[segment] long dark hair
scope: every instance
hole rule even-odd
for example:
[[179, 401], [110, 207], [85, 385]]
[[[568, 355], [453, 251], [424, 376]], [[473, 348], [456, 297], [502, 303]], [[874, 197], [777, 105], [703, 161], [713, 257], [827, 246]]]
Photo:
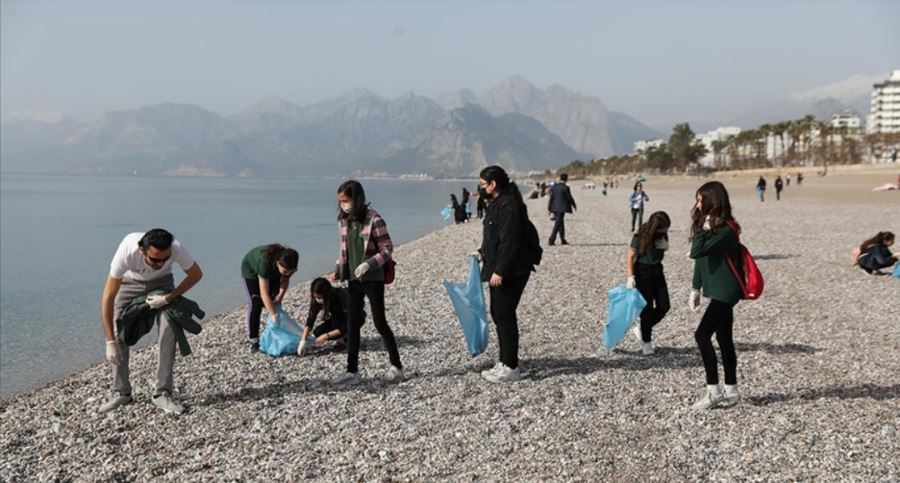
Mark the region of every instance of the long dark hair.
[[510, 194], [513, 198], [522, 208], [527, 210], [520, 191], [516, 183], [511, 181], [508, 175], [504, 169], [496, 164], [485, 168], [481, 171], [479, 177], [488, 182], [495, 182], [499, 195], [503, 195]]
[[331, 314], [329, 305], [330, 295], [333, 289], [333, 288], [330, 282], [324, 278], [320, 277], [312, 280], [310, 287], [310, 304], [314, 303], [316, 295], [322, 296], [323, 304], [324, 318], [329, 319]]
[[279, 262], [286, 270], [296, 270], [299, 263], [299, 255], [297, 251], [277, 243], [267, 245], [263, 250], [262, 253], [263, 258], [272, 266]]
[[[658, 231], [664, 229], [668, 229], [671, 223], [669, 215], [663, 211], [658, 211], [651, 214], [647, 222], [640, 226], [638, 233], [639, 239], [639, 245], [637, 253], [642, 256], [650, 247]], [[669, 237], [665, 236], [666, 240]]]
[[696, 192], [695, 197], [699, 195], [702, 201], [702, 209], [698, 210], [695, 205], [691, 212], [692, 221], [690, 233], [690, 239], [693, 239], [696, 234], [701, 230], [707, 216], [712, 216], [711, 228], [713, 232], [716, 232], [721, 224], [727, 221], [734, 221], [728, 193], [726, 189], [722, 183], [717, 181], [711, 181], [702, 185]]
[[458, 208], [460, 205], [458, 200], [457, 199], [456, 195], [451, 193], [450, 196], [450, 200], [453, 207], [454, 208]]
[[355, 180], [348, 180], [341, 184], [336, 193], [343, 194], [351, 199], [352, 208], [350, 214], [344, 213], [338, 205], [338, 220], [352, 219], [361, 223], [368, 214], [368, 205], [366, 201], [366, 197], [365, 192], [361, 184]]
[[643, 187], [642, 182], [639, 181], [635, 183], [633, 187], [633, 192], [637, 192], [638, 187], [640, 187], [642, 190], [643, 192]]
[[867, 240], [860, 245], [860, 251], [865, 252], [873, 246], [877, 244], [883, 244], [889, 241], [893, 241], [895, 237], [893, 233], [888, 231], [879, 232], [873, 237]]

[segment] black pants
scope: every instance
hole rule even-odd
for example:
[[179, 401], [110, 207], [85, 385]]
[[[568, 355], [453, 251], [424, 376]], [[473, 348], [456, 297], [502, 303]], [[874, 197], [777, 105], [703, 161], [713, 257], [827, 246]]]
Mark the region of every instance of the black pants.
[[[244, 279], [245, 288], [249, 299], [247, 313], [247, 321], [248, 335], [250, 339], [255, 339], [259, 337], [260, 319], [262, 311], [264, 307], [260, 292], [259, 279]], [[278, 277], [273, 279], [269, 279], [269, 294], [270, 298], [274, 298], [279, 292], [281, 279]]]
[[385, 286], [384, 282], [366, 282], [350, 281], [348, 289], [348, 320], [349, 329], [347, 335], [348, 358], [347, 371], [353, 373], [358, 372], [358, 367], [361, 327], [365, 319], [364, 306], [364, 298], [368, 297], [375, 327], [382, 339], [389, 354], [391, 365], [402, 368], [395, 336], [388, 325], [385, 315], [384, 292]]
[[635, 263], [634, 270], [636, 287], [647, 303], [640, 315], [640, 325], [643, 342], [652, 342], [652, 328], [662, 320], [670, 308], [670, 301], [669, 294], [662, 264], [648, 265], [640, 263]]
[[780, 189], [776, 189], [776, 200], [780, 200], [780, 194], [781, 190]]
[[695, 339], [699, 347], [705, 370], [707, 384], [718, 384], [717, 360], [711, 339], [714, 332], [721, 351], [725, 377], [725, 384], [732, 385], [737, 383], [736, 374], [737, 358], [733, 338], [733, 307], [736, 305], [716, 300], [711, 300], [695, 333]]
[[490, 287], [490, 308], [491, 316], [496, 326], [497, 331], [500, 362], [512, 369], [518, 368], [518, 356], [519, 336], [516, 310], [531, 273], [527, 273], [523, 275], [504, 277], [501, 287]]
[[558, 233], [562, 242], [566, 242], [565, 229], [564, 219], [566, 212], [560, 212], [558, 213], [554, 213], [555, 217], [555, 222], [549, 240], [550, 244], [554, 244]]
[[643, 224], [642, 220], [643, 216], [643, 208], [637, 208], [639, 209], [632, 208], [631, 210], [632, 216], [631, 227], [632, 233], [635, 229], [635, 224], [636, 220], [638, 229]]

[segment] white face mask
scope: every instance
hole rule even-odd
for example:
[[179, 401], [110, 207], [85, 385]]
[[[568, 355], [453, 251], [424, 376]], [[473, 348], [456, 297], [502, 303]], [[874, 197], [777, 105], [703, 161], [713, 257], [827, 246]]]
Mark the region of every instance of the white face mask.
[[352, 207], [352, 203], [348, 202], [343, 202], [345, 203], [340, 203], [340, 207], [343, 212], [347, 214], [351, 213]]
[[324, 303], [324, 299], [322, 298], [314, 298], [315, 302], [321, 305], [322, 304]]

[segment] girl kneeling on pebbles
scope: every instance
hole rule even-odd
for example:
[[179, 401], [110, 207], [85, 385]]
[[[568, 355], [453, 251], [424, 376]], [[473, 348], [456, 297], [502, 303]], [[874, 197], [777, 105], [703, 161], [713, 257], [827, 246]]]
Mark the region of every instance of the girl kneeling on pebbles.
[[668, 248], [668, 232], [670, 225], [670, 218], [664, 211], [657, 211], [650, 216], [647, 222], [640, 226], [638, 233], [633, 236], [626, 258], [627, 287], [630, 289], [637, 288], [647, 303], [640, 315], [640, 324], [633, 328], [643, 355], [650, 355], [655, 352], [652, 342], [652, 328], [661, 321], [670, 308], [670, 300], [662, 262], [665, 252]]
[[384, 298], [384, 266], [392, 256], [393, 246], [385, 222], [376, 211], [368, 207], [362, 185], [353, 179], [342, 183], [337, 192], [337, 199], [340, 209], [338, 217], [341, 242], [340, 254], [331, 280], [348, 282], [348, 332], [346, 337], [348, 353], [347, 373], [336, 381], [338, 385], [353, 385], [359, 383], [358, 366], [360, 343], [360, 331], [364, 318], [363, 306], [364, 298], [368, 298], [373, 317], [373, 322], [387, 349], [391, 365], [384, 378], [388, 382], [400, 382], [403, 378], [402, 367], [395, 337], [386, 320]]
[[528, 223], [527, 208], [515, 183], [511, 182], [506, 172], [500, 166], [489, 166], [480, 172], [480, 187], [491, 200], [483, 224], [483, 238], [482, 245], [478, 252], [483, 262], [481, 273], [483, 281], [490, 282], [490, 312], [497, 330], [500, 361], [491, 369], [482, 371], [481, 376], [493, 383], [513, 382], [521, 379], [518, 356], [518, 330], [516, 310], [531, 273], [534, 269], [525, 251], [526, 242], [524, 232]]
[[[740, 260], [738, 237], [734, 230], [741, 231], [732, 215], [728, 193], [722, 183], [713, 181], [704, 184], [696, 191], [696, 204], [692, 212], [691, 238], [692, 242], [690, 257], [695, 260], [692, 287], [688, 307], [696, 313], [700, 307], [700, 289], [710, 302], [695, 333], [695, 338], [700, 351], [706, 375], [707, 390], [705, 395], [693, 405], [693, 409], [708, 409], [718, 406], [735, 405], [740, 397], [737, 387], [736, 372], [737, 361], [733, 337], [733, 308], [742, 297], [742, 291], [725, 258], [726, 254], [734, 261]], [[715, 333], [721, 352], [725, 378], [725, 388], [724, 395], [719, 386], [716, 355], [710, 339]]]

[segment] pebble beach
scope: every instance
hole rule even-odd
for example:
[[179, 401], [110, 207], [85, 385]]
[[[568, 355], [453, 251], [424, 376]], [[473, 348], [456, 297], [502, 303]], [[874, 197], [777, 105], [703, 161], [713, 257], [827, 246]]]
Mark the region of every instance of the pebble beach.
[[[464, 280], [468, 269], [466, 255], [481, 244], [481, 221], [448, 226], [395, 248], [397, 279], [386, 291], [387, 318], [397, 338], [406, 378], [400, 385], [381, 382], [389, 360], [370, 319], [363, 327], [359, 385], [341, 389], [331, 383], [345, 371], [346, 352], [327, 352], [272, 358], [247, 349], [244, 306], [205, 320], [202, 334], [189, 338], [195, 354], [175, 361], [175, 396], [188, 410], [181, 416], [166, 415], [149, 403], [158, 358], [155, 344], [131, 352], [131, 366], [136, 402], [100, 416], [95, 411], [110, 395], [111, 366], [104, 362], [40, 388], [0, 401], [0, 481], [229, 481], [318, 480], [341, 481], [898, 481], [900, 470], [900, 280], [869, 275], [848, 263], [850, 250], [881, 229], [900, 233], [900, 192], [872, 192], [870, 188], [896, 179], [896, 171], [807, 177], [801, 187], [794, 181], [776, 202], [771, 175], [765, 203], [754, 197], [755, 176], [724, 178], [744, 242], [756, 258], [767, 282], [763, 298], [737, 304], [734, 327], [742, 401], [734, 407], [695, 412], [689, 405], [704, 392], [703, 369], [693, 335], [702, 314], [687, 309], [693, 263], [687, 256], [689, 213], [696, 188], [707, 179], [653, 177], [644, 184], [650, 198], [644, 217], [659, 209], [671, 215], [670, 245], [664, 263], [673, 308], [654, 330], [655, 355], [643, 356], [631, 336], [610, 351], [601, 342], [609, 288], [625, 283], [625, 251], [631, 239], [627, 181], [606, 195], [571, 184], [579, 210], [566, 219], [568, 246], [546, 246], [552, 223], [546, 213], [547, 198], [526, 201], [546, 250], [519, 306], [521, 382], [495, 386], [478, 375], [497, 360], [496, 332], [484, 354], [469, 358], [459, 325], [441, 280]], [[284, 308], [298, 319], [306, 318], [309, 282], [294, 283]], [[98, 321], [97, 344], [103, 344]]]

